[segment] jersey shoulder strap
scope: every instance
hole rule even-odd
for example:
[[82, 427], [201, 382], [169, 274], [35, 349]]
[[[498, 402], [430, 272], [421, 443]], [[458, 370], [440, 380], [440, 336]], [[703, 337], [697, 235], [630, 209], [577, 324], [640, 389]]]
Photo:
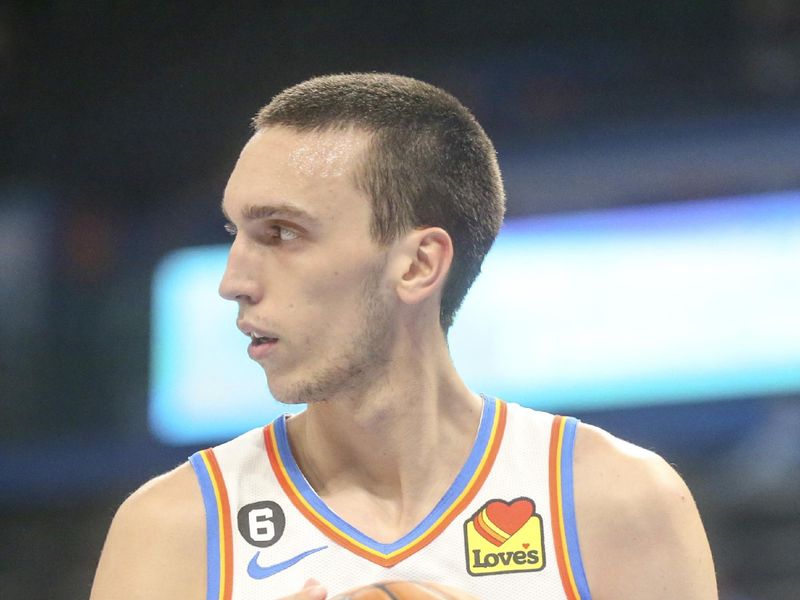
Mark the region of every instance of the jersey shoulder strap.
[[590, 600], [591, 597], [581, 558], [575, 512], [574, 480], [573, 476], [574, 450], [578, 420], [572, 417], [554, 416], [551, 428], [549, 455], [549, 483], [552, 529], [558, 567], [564, 589], [568, 600]]

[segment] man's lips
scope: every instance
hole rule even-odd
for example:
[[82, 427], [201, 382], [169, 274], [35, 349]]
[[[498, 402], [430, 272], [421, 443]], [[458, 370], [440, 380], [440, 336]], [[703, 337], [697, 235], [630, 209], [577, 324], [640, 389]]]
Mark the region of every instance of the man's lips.
[[267, 357], [278, 343], [278, 338], [273, 338], [264, 337], [262, 338], [253, 338], [247, 349], [249, 357], [254, 360], [259, 360]]
[[278, 342], [278, 336], [273, 332], [267, 329], [263, 329], [248, 322], [241, 319], [237, 321], [237, 326], [242, 333], [250, 338], [251, 341], [248, 347], [248, 355], [255, 360], [266, 357]]
[[252, 344], [256, 345], [260, 345], [266, 343], [275, 342], [278, 338], [273, 336], [261, 335], [257, 332], [252, 332], [250, 336]]
[[237, 320], [237, 328], [245, 335], [252, 339], [261, 338], [266, 338], [277, 339], [278, 337], [274, 331], [260, 327], [242, 319]]

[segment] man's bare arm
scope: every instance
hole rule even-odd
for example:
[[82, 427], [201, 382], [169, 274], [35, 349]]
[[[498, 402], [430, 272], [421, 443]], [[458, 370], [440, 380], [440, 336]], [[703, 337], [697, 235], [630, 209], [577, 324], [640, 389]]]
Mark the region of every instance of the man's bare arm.
[[581, 425], [576, 439], [575, 460], [575, 480], [576, 514], [581, 552], [593, 600], [716, 600], [718, 596], [711, 552], [697, 508], [687, 487], [679, 475], [658, 455], [622, 441], [594, 427]]
[[119, 508], [112, 522], [100, 559], [91, 594], [91, 600], [173, 600], [177, 598], [188, 600], [205, 600], [206, 559], [205, 520], [203, 503], [198, 483], [190, 465], [186, 463], [174, 470], [153, 480], [132, 494]]

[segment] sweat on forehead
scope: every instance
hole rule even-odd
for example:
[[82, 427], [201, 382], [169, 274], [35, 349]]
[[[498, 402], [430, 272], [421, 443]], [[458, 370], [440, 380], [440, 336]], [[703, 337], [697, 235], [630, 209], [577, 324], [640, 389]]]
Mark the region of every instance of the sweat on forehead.
[[286, 159], [286, 167], [297, 174], [325, 178], [333, 178], [351, 175], [354, 165], [360, 164], [360, 157], [365, 150], [370, 134], [360, 129], [348, 128], [341, 128], [307, 131], [300, 131], [290, 127], [275, 126], [261, 129], [252, 137], [252, 142], [263, 136], [276, 132], [286, 132], [292, 134], [283, 139], [290, 140]]
[[291, 152], [288, 158], [289, 166], [297, 170], [300, 174], [325, 178], [349, 175], [348, 170], [352, 168], [351, 158], [361, 153], [364, 141], [350, 132], [336, 132], [331, 134], [305, 136], [309, 138]]

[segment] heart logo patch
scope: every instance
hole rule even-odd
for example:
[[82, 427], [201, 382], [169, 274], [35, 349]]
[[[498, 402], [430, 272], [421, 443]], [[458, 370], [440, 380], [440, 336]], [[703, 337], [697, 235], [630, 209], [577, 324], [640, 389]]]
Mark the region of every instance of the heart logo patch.
[[477, 532], [488, 541], [497, 546], [501, 545], [522, 528], [535, 512], [535, 506], [532, 500], [525, 498], [520, 498], [510, 503], [500, 500], [494, 500], [486, 504], [473, 518], [473, 523]]

